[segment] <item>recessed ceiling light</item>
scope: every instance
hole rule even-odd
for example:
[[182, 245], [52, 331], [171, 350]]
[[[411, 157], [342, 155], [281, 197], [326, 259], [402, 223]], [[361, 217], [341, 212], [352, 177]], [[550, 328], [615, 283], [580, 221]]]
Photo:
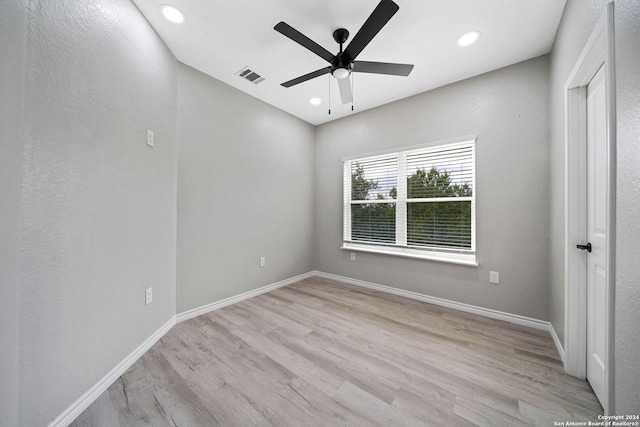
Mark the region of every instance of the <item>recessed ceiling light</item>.
[[461, 46], [468, 46], [476, 42], [480, 35], [480, 31], [474, 31], [467, 33], [460, 37], [457, 43]]
[[162, 13], [165, 18], [171, 22], [176, 23], [182, 23], [185, 19], [184, 14], [180, 10], [173, 6], [169, 5], [162, 5], [160, 8]]
[[310, 103], [313, 105], [317, 105], [321, 104], [322, 100], [319, 98], [315, 97], [310, 99]]

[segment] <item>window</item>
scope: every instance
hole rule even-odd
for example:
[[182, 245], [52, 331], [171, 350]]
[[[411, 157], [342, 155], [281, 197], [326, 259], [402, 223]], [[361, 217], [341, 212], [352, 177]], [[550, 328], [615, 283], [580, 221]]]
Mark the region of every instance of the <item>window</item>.
[[458, 141], [409, 149], [404, 151], [344, 160], [344, 236], [343, 249], [356, 250], [407, 256], [465, 264], [476, 265], [475, 251], [475, 140]]

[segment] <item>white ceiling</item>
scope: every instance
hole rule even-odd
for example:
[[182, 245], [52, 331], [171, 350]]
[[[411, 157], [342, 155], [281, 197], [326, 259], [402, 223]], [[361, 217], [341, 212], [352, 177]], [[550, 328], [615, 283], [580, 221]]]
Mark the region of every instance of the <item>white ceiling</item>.
[[[284, 21], [334, 54], [340, 49], [331, 36], [335, 28], [346, 28], [351, 34], [346, 46], [378, 4], [377, 0], [133, 0], [178, 60], [234, 87], [315, 125], [336, 119], [457, 81], [542, 55], [550, 51], [566, 0], [394, 0], [401, 8], [356, 59], [366, 61], [389, 62], [416, 64], [409, 77], [354, 73], [353, 90], [355, 111], [351, 112], [351, 105], [342, 105], [336, 81], [328, 74], [289, 88], [283, 87], [279, 84], [328, 65], [324, 60], [272, 29], [278, 22]], [[183, 24], [173, 24], [163, 18], [159, 9], [162, 4], [170, 4], [179, 8], [187, 17]], [[468, 47], [458, 47], [457, 39], [473, 29], [482, 32], [479, 41]], [[256, 85], [236, 75], [246, 65], [266, 79]], [[309, 101], [313, 96], [323, 99], [319, 106], [312, 106]]]

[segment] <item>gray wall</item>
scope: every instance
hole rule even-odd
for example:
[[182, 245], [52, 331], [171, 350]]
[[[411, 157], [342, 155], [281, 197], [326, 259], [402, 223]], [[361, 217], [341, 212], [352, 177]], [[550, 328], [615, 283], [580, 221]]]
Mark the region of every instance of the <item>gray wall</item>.
[[[640, 339], [637, 331], [640, 320], [640, 266], [638, 262], [640, 255], [637, 243], [640, 239], [640, 228], [638, 221], [638, 212], [640, 208], [640, 176], [638, 165], [640, 154], [640, 72], [640, 7], [637, 0], [616, 0], [615, 5], [616, 80], [617, 148], [617, 211], [615, 345], [615, 406], [613, 414], [640, 413]], [[597, 21], [604, 13], [606, 0], [568, 0], [551, 55], [550, 80], [550, 253], [550, 319], [560, 338], [564, 340], [564, 263], [564, 215], [564, 176], [565, 172], [564, 133], [565, 126], [564, 105], [564, 85]]]
[[[292, 277], [312, 270], [313, 178], [313, 159], [314, 127], [189, 67], [180, 65], [179, 95], [178, 260], [178, 313]], [[266, 256], [266, 266], [260, 269], [258, 260], [262, 256]]]
[[[548, 319], [548, 179], [548, 57], [544, 56], [505, 68], [320, 126], [317, 130], [315, 169], [316, 201], [315, 259], [318, 270], [493, 309], [544, 320]], [[349, 156], [462, 136], [477, 134], [476, 155], [477, 185], [477, 255], [480, 264], [478, 268], [358, 252], [356, 261], [350, 261], [350, 253], [340, 249], [342, 238], [342, 157]], [[489, 284], [489, 270], [499, 271], [501, 284]]]
[[638, 246], [640, 239], [640, 59], [640, 3], [636, 0], [617, 0], [615, 6], [616, 67], [617, 135], [617, 217], [616, 308], [615, 349], [616, 353], [615, 368], [616, 385], [615, 390], [615, 414], [640, 414], [640, 335], [638, 331], [640, 324], [640, 253]]
[[24, 67], [24, 46], [27, 40], [26, 11], [26, 0], [8, 0], [0, 3], [0, 54], [3, 59], [0, 63], [0, 344], [0, 426], [13, 426], [18, 424], [18, 372], [19, 368], [18, 347], [19, 268], [18, 260], [20, 245], [20, 218], [23, 144], [22, 137], [22, 123]]
[[564, 342], [565, 250], [564, 242], [565, 236], [565, 142], [564, 138], [565, 124], [564, 86], [596, 23], [604, 11], [605, 0], [568, 0], [557, 33], [550, 58], [550, 132], [549, 155], [549, 209], [550, 244], [549, 248], [550, 286], [550, 320], [561, 342]]
[[[175, 314], [176, 212], [177, 147], [176, 134], [177, 62], [129, 0], [110, 0], [99, 3], [68, 1], [29, 1], [24, 96], [24, 157], [22, 193], [22, 246], [20, 256], [20, 393], [20, 426], [46, 425], [96, 383]], [[155, 130], [156, 148], [145, 145], [147, 127]], [[153, 285], [154, 302], [144, 306], [144, 289]]]

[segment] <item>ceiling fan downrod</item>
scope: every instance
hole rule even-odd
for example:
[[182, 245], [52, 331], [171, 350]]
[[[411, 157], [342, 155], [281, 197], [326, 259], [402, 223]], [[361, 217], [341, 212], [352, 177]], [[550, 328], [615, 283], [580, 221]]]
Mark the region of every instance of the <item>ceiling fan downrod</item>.
[[334, 40], [340, 45], [340, 52], [331, 60], [331, 75], [337, 79], [342, 79], [347, 78], [351, 74], [352, 66], [352, 61], [348, 56], [344, 54], [343, 45], [348, 38], [349, 34], [348, 29], [340, 28], [334, 31], [333, 36]]

